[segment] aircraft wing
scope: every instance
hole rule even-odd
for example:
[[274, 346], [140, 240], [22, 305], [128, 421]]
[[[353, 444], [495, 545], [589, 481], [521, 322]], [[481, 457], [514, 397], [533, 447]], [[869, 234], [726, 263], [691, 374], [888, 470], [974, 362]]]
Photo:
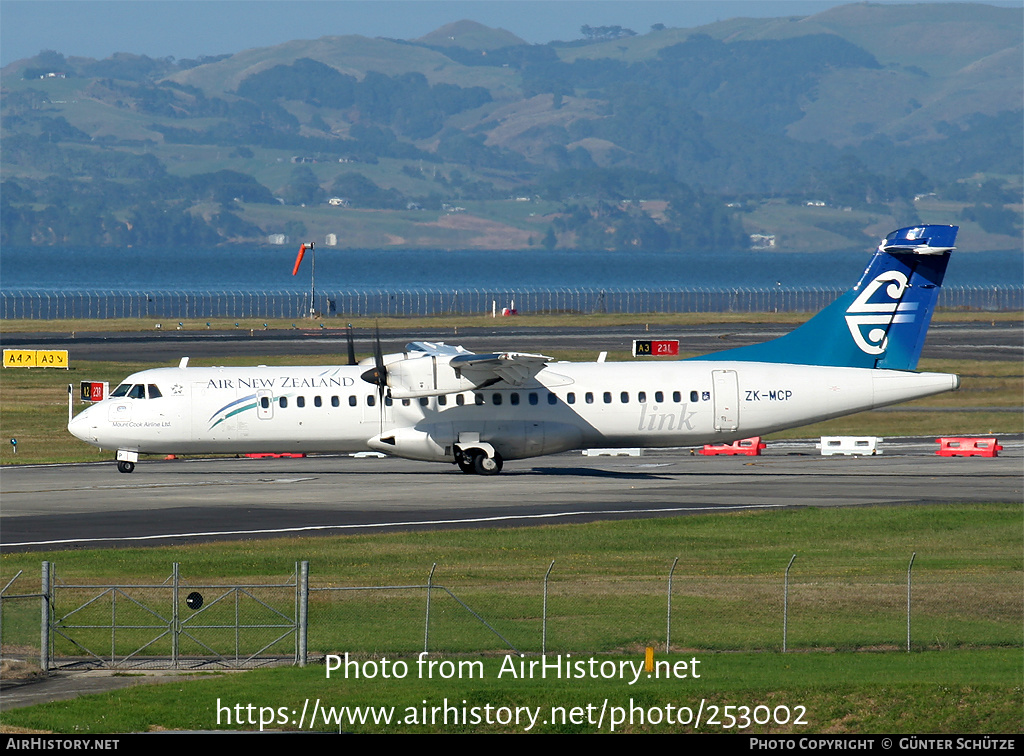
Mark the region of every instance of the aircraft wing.
[[553, 359], [544, 355], [512, 352], [504, 353], [479, 354], [467, 353], [455, 356], [450, 360], [449, 365], [463, 376], [481, 385], [488, 385], [500, 380], [514, 386], [522, 385], [531, 379]]

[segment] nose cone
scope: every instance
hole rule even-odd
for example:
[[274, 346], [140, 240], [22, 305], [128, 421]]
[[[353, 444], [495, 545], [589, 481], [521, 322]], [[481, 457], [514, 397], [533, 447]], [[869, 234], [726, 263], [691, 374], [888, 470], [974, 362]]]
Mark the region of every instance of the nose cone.
[[67, 426], [69, 432], [77, 438], [88, 443], [93, 444], [97, 443], [95, 424], [91, 418], [94, 408], [89, 407], [71, 419]]

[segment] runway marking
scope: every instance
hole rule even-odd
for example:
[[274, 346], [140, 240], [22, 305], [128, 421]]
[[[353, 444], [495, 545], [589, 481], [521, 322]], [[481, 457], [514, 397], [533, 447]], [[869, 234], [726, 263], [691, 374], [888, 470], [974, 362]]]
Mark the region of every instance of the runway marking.
[[439, 526], [465, 524], [505, 522], [519, 520], [536, 520], [595, 515], [688, 512], [729, 512], [747, 510], [789, 508], [793, 504], [761, 504], [753, 505], [655, 508], [610, 510], [586, 510], [525, 515], [512, 515], [440, 520], [422, 520], [342, 525], [326, 525], [285, 528], [249, 530], [233, 530], [167, 534], [144, 536], [73, 539], [9, 543], [5, 547], [52, 546], [64, 544], [75, 544], [166, 540], [178, 538], [287, 534], [333, 530], [359, 530], [409, 526]]

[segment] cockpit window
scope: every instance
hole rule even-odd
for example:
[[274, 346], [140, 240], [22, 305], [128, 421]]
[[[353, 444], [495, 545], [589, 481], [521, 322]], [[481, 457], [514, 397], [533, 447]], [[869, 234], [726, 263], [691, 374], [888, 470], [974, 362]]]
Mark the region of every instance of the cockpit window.
[[152, 384], [148, 384], [148, 395], [150, 399], [161, 398], [162, 394], [156, 385]]
[[138, 384], [131, 387], [127, 394], [129, 398], [138, 399], [145, 399], [145, 384]]
[[131, 386], [130, 384], [120, 384], [112, 393], [111, 391], [110, 397], [121, 397], [126, 395]]

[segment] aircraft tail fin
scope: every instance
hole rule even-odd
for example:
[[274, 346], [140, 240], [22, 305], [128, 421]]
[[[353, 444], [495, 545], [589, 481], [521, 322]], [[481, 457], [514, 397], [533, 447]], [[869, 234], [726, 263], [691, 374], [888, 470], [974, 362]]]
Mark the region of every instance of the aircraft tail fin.
[[958, 226], [922, 225], [895, 230], [881, 242], [857, 285], [804, 324], [788, 334], [768, 342], [719, 352], [693, 359], [720, 361], [724, 360], [906, 370], [916, 368], [951, 252], [954, 248]]

